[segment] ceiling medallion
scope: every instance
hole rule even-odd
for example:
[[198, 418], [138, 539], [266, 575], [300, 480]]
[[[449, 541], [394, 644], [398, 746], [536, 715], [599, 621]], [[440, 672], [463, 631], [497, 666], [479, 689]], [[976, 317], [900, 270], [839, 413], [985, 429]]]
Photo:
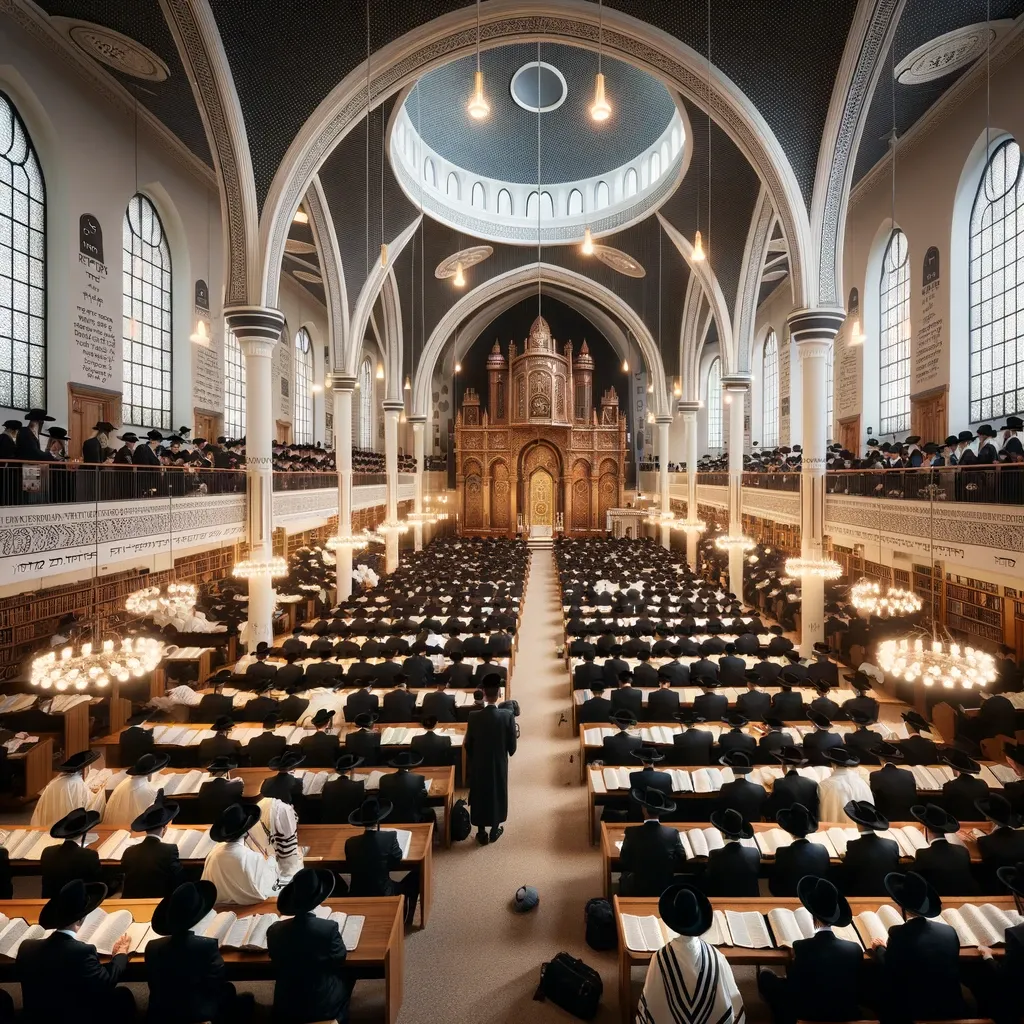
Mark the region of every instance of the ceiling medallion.
[[543, 61], [533, 60], [520, 67], [512, 77], [509, 88], [512, 99], [518, 106], [532, 113], [543, 113], [555, 110], [565, 102], [568, 90], [566, 79], [560, 70], [551, 64]]
[[989, 23], [987, 37], [985, 23], [965, 26], [943, 34], [915, 49], [898, 64], [894, 73], [897, 80], [904, 85], [924, 84], [946, 76], [968, 65], [983, 55], [989, 42], [994, 41], [1001, 32], [1012, 24], [1012, 20], [1001, 20]]
[[302, 281], [319, 285], [323, 283], [322, 276], [303, 270], [294, 270], [292, 272], [294, 277]]
[[285, 251], [294, 254], [311, 254], [316, 252], [316, 246], [312, 243], [296, 239], [287, 239], [285, 243]]
[[634, 278], [642, 278], [646, 276], [646, 270], [639, 262], [625, 252], [612, 247], [594, 244], [593, 255], [614, 270], [626, 276]]
[[460, 268], [464, 271], [484, 261], [493, 254], [493, 247], [486, 245], [480, 245], [467, 248], [452, 254], [439, 263], [435, 269], [435, 278], [443, 280], [455, 277]]
[[87, 55], [120, 72], [135, 78], [153, 82], [161, 82], [167, 79], [170, 73], [168, 67], [157, 55], [137, 41], [106, 27], [79, 19], [53, 16], [51, 23]]

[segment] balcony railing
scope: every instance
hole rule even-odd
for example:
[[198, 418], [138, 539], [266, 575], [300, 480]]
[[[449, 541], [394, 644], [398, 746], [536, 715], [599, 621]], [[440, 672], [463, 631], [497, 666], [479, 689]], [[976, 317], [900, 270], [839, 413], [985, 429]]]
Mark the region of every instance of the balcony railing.
[[[778, 491], [799, 492], [800, 488], [800, 472], [789, 472], [785, 473], [742, 473], [742, 486], [746, 488], [756, 488], [766, 490]], [[730, 475], [726, 472], [714, 472], [712, 473], [697, 473], [697, 480], [698, 486], [728, 486]]]
[[1024, 464], [991, 465], [909, 469], [829, 471], [826, 475], [826, 492], [833, 495], [885, 498], [901, 500], [1019, 505], [1024, 503]]

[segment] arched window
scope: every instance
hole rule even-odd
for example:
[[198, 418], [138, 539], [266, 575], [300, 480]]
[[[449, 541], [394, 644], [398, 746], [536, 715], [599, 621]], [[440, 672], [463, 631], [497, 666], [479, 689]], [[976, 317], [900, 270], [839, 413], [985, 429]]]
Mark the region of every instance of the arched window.
[[431, 158], [427, 157], [424, 163], [424, 179], [426, 183], [433, 188], [437, 188], [437, 175], [435, 166]]
[[709, 368], [707, 380], [707, 408], [708, 412], [707, 423], [708, 449], [719, 449], [723, 447], [722, 399], [721, 376], [721, 362], [717, 356], [712, 362]]
[[1024, 410], [1024, 181], [1019, 143], [1009, 138], [993, 151], [979, 185], [972, 212], [970, 230], [970, 421], [975, 423], [1017, 414]]
[[583, 197], [582, 192], [578, 189], [573, 189], [568, 196], [567, 210], [568, 217], [583, 215]]
[[595, 208], [599, 210], [607, 207], [610, 202], [610, 192], [608, 184], [604, 181], [599, 181], [595, 189]]
[[45, 186], [38, 160], [24, 125], [7, 97], [0, 93], [0, 406], [19, 409], [45, 406], [46, 337]]
[[446, 186], [447, 195], [461, 200], [461, 190], [459, 178], [454, 172], [450, 172], [447, 179]]
[[471, 198], [471, 206], [480, 209], [486, 209], [486, 200], [484, 186], [479, 182], [475, 182], [472, 189]]
[[826, 360], [826, 389], [827, 393], [826, 412], [826, 435], [830, 442], [833, 437], [834, 395], [834, 384], [833, 380], [834, 366], [834, 346], [831, 342], [828, 348]]
[[300, 328], [295, 336], [294, 367], [295, 386], [294, 392], [293, 437], [294, 443], [311, 444], [313, 440], [312, 419], [312, 400], [313, 360], [310, 336], [305, 328]]
[[899, 434], [909, 430], [910, 406], [910, 270], [908, 244], [904, 233], [898, 229], [892, 232], [883, 260], [880, 284], [879, 374], [880, 430], [881, 434]]
[[770, 330], [764, 344], [762, 371], [762, 402], [763, 416], [761, 445], [765, 447], [776, 447], [779, 442], [779, 356], [777, 337], [774, 330]]
[[651, 155], [650, 162], [650, 181], [652, 184], [661, 176], [661, 159], [660, 154], [656, 152]]
[[172, 281], [170, 252], [159, 215], [150, 200], [142, 194], [135, 194], [128, 205], [123, 226], [123, 422], [165, 430], [171, 427], [172, 369]]
[[678, 151], [681, 145], [681, 134], [678, 127], [673, 127], [671, 134], [671, 151], [673, 158]]
[[235, 334], [229, 331], [226, 336], [225, 347], [225, 406], [224, 431], [229, 437], [240, 438], [246, 434], [246, 386], [245, 361]]
[[636, 169], [631, 167], [627, 171], [624, 178], [624, 196], [629, 197], [636, 195], [638, 190], [638, 177]]
[[507, 189], [503, 189], [499, 192], [498, 199], [498, 214], [502, 215], [513, 216], [513, 203], [511, 194]]
[[529, 194], [527, 199], [526, 212], [527, 218], [535, 222], [538, 215], [538, 206], [539, 200], [538, 193], [535, 191]]
[[373, 371], [370, 359], [365, 358], [360, 368], [359, 379], [360, 394], [359, 399], [359, 447], [363, 449], [372, 449], [373, 443]]

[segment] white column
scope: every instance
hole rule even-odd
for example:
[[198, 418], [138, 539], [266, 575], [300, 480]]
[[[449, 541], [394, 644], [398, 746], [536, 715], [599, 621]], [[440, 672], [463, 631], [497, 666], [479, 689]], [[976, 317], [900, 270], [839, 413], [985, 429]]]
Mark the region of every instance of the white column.
[[[732, 537], [743, 535], [742, 514], [742, 489], [744, 422], [744, 398], [749, 386], [749, 376], [730, 375], [723, 380], [725, 411], [728, 421], [729, 514], [730, 518], [729, 533]], [[742, 601], [744, 553], [740, 547], [731, 547], [729, 553], [729, 590]]]
[[[827, 419], [827, 356], [845, 316], [841, 310], [797, 310], [788, 319], [791, 335], [799, 354], [802, 380], [800, 397], [802, 408], [801, 540], [801, 558], [820, 559], [824, 557], [825, 481], [828, 426]], [[801, 654], [811, 657], [813, 644], [824, 640], [824, 580], [819, 575], [804, 575], [801, 584]]]
[[[387, 507], [386, 520], [392, 523], [398, 521], [398, 430], [399, 418], [404, 406], [401, 401], [385, 400], [383, 404], [385, 421], [385, 464], [387, 479]], [[399, 535], [393, 531], [386, 534], [385, 555], [385, 571], [390, 573], [397, 569], [399, 560]]]
[[[235, 334], [245, 359], [246, 385], [247, 538], [251, 560], [269, 561], [273, 554], [273, 545], [272, 408], [272, 360], [274, 348], [280, 338], [284, 320], [280, 311], [262, 307], [233, 307], [225, 310], [226, 327]], [[273, 615], [277, 601], [272, 580], [268, 575], [248, 580], [248, 621], [243, 631], [243, 640], [251, 652], [259, 642], [273, 643]]]
[[[671, 501], [668, 465], [669, 461], [669, 435], [672, 419], [671, 415], [657, 416], [658, 437], [660, 510], [665, 513], [671, 510]], [[664, 525], [659, 527], [661, 545], [667, 549], [671, 546], [671, 530], [669, 526]]]
[[[350, 537], [352, 533], [352, 403], [356, 377], [332, 377], [334, 407], [335, 449], [338, 474], [338, 536]], [[336, 578], [337, 600], [339, 604], [351, 597], [353, 588], [352, 576], [353, 554], [351, 547], [337, 549]]]
[[[423, 511], [424, 471], [425, 447], [425, 417], [410, 417], [413, 433], [414, 458], [416, 462], [415, 477], [414, 510], [418, 517]], [[422, 551], [423, 541], [423, 524], [418, 518], [413, 527], [414, 537], [414, 551]]]
[[[687, 520], [698, 521], [697, 504], [698, 412], [700, 407], [698, 402], [680, 402], [676, 406], [682, 417], [685, 433], [684, 446], [684, 458], [687, 470]], [[698, 571], [698, 547], [700, 532], [693, 530], [686, 530], [686, 559], [691, 571]]]

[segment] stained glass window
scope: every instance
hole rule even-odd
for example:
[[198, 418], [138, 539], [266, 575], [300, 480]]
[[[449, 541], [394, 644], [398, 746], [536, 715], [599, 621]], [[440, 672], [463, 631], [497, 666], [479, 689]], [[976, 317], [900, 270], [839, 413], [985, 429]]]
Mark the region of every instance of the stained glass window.
[[239, 438], [246, 434], [246, 381], [245, 360], [238, 341], [233, 332], [228, 332], [225, 345], [225, 407], [224, 430], [229, 437]]
[[708, 449], [719, 449], [723, 447], [723, 424], [722, 407], [721, 364], [720, 359], [716, 357], [710, 365], [707, 378], [708, 444]]
[[772, 329], [766, 339], [764, 347], [762, 373], [762, 402], [763, 416], [761, 446], [771, 448], [776, 447], [779, 442], [779, 355], [777, 337]]
[[295, 349], [294, 356], [295, 374], [293, 432], [294, 442], [300, 444], [311, 444], [313, 440], [312, 417], [312, 402], [313, 360], [310, 336], [305, 328], [300, 328], [295, 337]]
[[898, 229], [892, 232], [884, 257], [880, 282], [879, 382], [880, 410], [880, 433], [885, 434], [899, 434], [909, 431], [910, 409], [910, 279], [909, 248], [905, 234]]

